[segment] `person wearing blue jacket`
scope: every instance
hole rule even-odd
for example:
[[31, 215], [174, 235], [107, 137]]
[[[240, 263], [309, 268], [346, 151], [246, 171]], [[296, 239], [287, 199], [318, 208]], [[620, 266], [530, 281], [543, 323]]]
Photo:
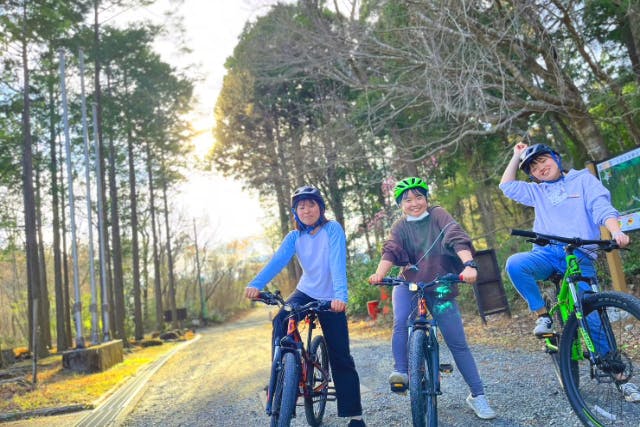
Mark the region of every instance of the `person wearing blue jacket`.
[[[291, 202], [295, 228], [287, 234], [277, 251], [268, 263], [248, 285], [245, 291], [245, 296], [250, 299], [256, 299], [261, 291], [289, 262], [295, 255], [302, 269], [302, 274], [294, 292], [288, 297], [287, 302], [303, 305], [315, 300], [331, 301], [331, 311], [319, 312], [318, 316], [327, 345], [330, 365], [336, 393], [338, 417], [350, 417], [349, 427], [365, 426], [362, 415], [359, 377], [350, 350], [348, 327], [345, 311], [347, 307], [348, 295], [346, 268], [346, 237], [343, 229], [339, 223], [325, 218], [325, 202], [319, 190], [311, 186], [303, 186], [294, 191]], [[280, 310], [273, 320], [273, 331], [272, 344], [286, 334], [286, 320], [287, 312]]]
[[[575, 237], [590, 240], [601, 239], [600, 227], [604, 225], [619, 246], [623, 248], [629, 245], [629, 236], [622, 231], [618, 218], [620, 213], [612, 206], [609, 190], [587, 169], [563, 171], [560, 154], [545, 144], [528, 145], [521, 142], [514, 146], [512, 158], [504, 170], [499, 187], [506, 197], [534, 209], [533, 232], [570, 238]], [[553, 322], [544, 303], [537, 281], [548, 279], [554, 273], [563, 274], [566, 269], [564, 248], [559, 245], [534, 246], [531, 251], [513, 254], [507, 260], [505, 269], [516, 289], [528, 304], [530, 310], [537, 315], [536, 325], [532, 333], [538, 337], [553, 332]], [[576, 251], [583, 277], [595, 277], [596, 273], [594, 263], [597, 253], [588, 249]], [[640, 401], [640, 391], [633, 383], [622, 383], [623, 393], [627, 401]], [[529, 176], [530, 181], [517, 180], [516, 176], [519, 169]], [[580, 282], [581, 291], [590, 290], [585, 282]]]

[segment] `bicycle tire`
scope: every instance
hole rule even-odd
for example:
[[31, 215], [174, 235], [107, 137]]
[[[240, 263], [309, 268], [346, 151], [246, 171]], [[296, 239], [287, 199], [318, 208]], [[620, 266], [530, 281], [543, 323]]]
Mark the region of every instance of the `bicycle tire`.
[[[580, 345], [584, 348], [583, 339], [572, 339], [579, 336], [579, 324], [575, 314], [570, 317], [565, 327], [560, 347], [561, 369], [567, 397], [575, 413], [585, 426], [627, 426], [636, 425], [640, 419], [640, 403], [627, 402], [619, 388], [620, 384], [629, 381], [639, 385], [640, 377], [634, 375], [640, 361], [640, 300], [632, 295], [612, 291], [587, 295], [583, 301], [583, 311], [592, 340], [597, 349], [605, 346], [597, 341], [598, 334], [606, 335], [609, 349], [605, 357], [598, 356], [597, 364], [592, 364], [588, 357], [575, 361], [573, 355], [573, 345]], [[593, 316], [597, 316], [601, 321], [597, 330], [593, 325]], [[569, 368], [574, 361], [578, 364], [577, 372]], [[622, 382], [617, 377], [626, 378]], [[577, 353], [585, 351], [581, 349]]]
[[283, 355], [274, 394], [271, 419], [271, 427], [289, 427], [291, 420], [294, 415], [298, 391], [298, 387], [300, 376], [300, 371], [295, 354], [288, 352]]
[[[306, 384], [308, 395], [304, 402], [306, 419], [309, 425], [313, 427], [317, 427], [321, 425], [325, 411], [328, 393], [328, 379], [329, 365], [327, 347], [325, 339], [321, 334], [313, 338], [309, 350], [309, 354], [312, 362], [307, 367], [307, 380]], [[321, 366], [319, 369], [312, 363], [317, 363]]]
[[416, 427], [437, 426], [437, 397], [435, 393], [433, 381], [434, 375], [438, 375], [437, 369], [438, 369], [426, 349], [429, 337], [423, 329], [414, 329], [411, 334], [409, 342], [409, 388], [413, 426]]

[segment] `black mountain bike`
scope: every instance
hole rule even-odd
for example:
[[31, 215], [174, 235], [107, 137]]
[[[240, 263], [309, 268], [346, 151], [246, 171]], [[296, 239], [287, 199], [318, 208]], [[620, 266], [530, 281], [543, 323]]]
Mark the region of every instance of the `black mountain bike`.
[[[410, 282], [397, 278], [386, 277], [379, 285], [386, 285], [390, 286], [407, 285], [410, 291], [418, 293], [417, 312], [412, 313], [409, 320], [408, 353], [409, 373], [409, 389], [413, 426], [418, 427], [437, 427], [438, 423], [437, 406], [437, 396], [442, 394], [440, 386], [440, 372], [449, 373], [453, 371], [452, 364], [440, 364], [439, 344], [437, 337], [437, 322], [428, 312], [425, 294], [428, 290], [432, 290], [438, 295], [445, 297], [451, 293], [451, 286], [462, 282], [458, 274], [447, 274], [430, 282]], [[404, 385], [392, 385], [392, 392], [402, 392]]]
[[[554, 332], [542, 337], [545, 341], [546, 352], [551, 355], [562, 386], [575, 413], [585, 426], [640, 426], [640, 402], [627, 402], [621, 390], [630, 381], [637, 383], [640, 379], [635, 370], [640, 364], [640, 300], [632, 295], [615, 291], [600, 292], [596, 278], [582, 277], [578, 257], [596, 251], [611, 251], [619, 248], [614, 240], [585, 240], [578, 238], [567, 238], [521, 230], [512, 230], [512, 235], [527, 237], [528, 241], [542, 246], [552, 244], [565, 246], [567, 270], [556, 284], [555, 293], [543, 295], [550, 314], [554, 319]], [[587, 283], [590, 289], [580, 299], [579, 282]], [[579, 248], [583, 253], [576, 253]]]
[[[309, 425], [314, 427], [321, 426], [327, 400], [335, 401], [335, 390], [329, 385], [331, 381], [326, 340], [322, 335], [311, 336], [317, 325], [317, 312], [330, 310], [330, 301], [313, 301], [304, 305], [286, 304], [278, 290], [274, 293], [264, 291], [255, 299], [269, 305], [276, 305], [289, 312], [287, 319], [287, 334], [275, 343], [270, 377], [267, 393], [266, 413], [271, 417], [271, 427], [285, 427], [290, 425], [291, 420], [295, 415], [298, 396], [303, 398], [306, 418]], [[299, 323], [299, 318], [307, 327], [306, 345], [303, 341], [298, 327]]]

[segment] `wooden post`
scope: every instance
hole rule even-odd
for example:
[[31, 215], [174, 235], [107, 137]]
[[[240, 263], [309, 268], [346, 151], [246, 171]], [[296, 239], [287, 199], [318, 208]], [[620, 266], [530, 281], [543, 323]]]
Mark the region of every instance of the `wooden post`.
[[[607, 262], [611, 277], [614, 290], [628, 293], [628, 290], [622, 264], [622, 260], [619, 251], [605, 252]], [[602, 239], [611, 239], [611, 235], [605, 226], [600, 227]], [[587, 162], [586, 166], [589, 171], [597, 177], [595, 166], [594, 162]]]

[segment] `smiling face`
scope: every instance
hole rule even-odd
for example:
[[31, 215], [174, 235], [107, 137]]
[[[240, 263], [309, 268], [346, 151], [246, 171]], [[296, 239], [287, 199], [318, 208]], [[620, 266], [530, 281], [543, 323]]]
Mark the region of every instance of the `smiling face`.
[[401, 204], [401, 208], [404, 214], [410, 216], [417, 217], [425, 213], [428, 207], [427, 199], [424, 195], [417, 191], [412, 189], [408, 189], [402, 196]]
[[561, 171], [556, 161], [548, 154], [542, 154], [534, 159], [529, 166], [531, 175], [536, 179], [540, 181], [553, 181], [561, 177]]
[[321, 213], [319, 204], [315, 200], [309, 199], [305, 199], [300, 201], [299, 201], [296, 207], [296, 213], [300, 221], [307, 226], [311, 226], [315, 224], [319, 221]]

